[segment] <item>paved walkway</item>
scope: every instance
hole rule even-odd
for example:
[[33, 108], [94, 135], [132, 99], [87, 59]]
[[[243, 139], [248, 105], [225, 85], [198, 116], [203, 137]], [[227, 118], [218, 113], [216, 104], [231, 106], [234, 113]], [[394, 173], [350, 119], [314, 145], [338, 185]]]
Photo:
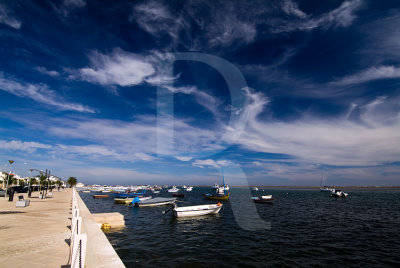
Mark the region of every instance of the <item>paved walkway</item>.
[[0, 197], [0, 267], [61, 267], [68, 264], [69, 254], [69, 246], [67, 242], [70, 236], [70, 231], [69, 227], [71, 223], [70, 218], [72, 193], [71, 189], [65, 189], [60, 192], [53, 191], [53, 197], [44, 199], [38, 199], [38, 192], [35, 192], [30, 199], [30, 206], [23, 208], [16, 208], [15, 204], [19, 195], [23, 195], [26, 200], [28, 194], [14, 194], [14, 202], [10, 202], [3, 197]]

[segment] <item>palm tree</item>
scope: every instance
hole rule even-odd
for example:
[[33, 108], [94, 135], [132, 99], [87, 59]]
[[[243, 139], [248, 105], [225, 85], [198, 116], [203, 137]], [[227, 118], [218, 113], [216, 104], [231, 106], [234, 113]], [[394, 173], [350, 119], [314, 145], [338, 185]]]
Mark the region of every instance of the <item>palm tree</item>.
[[69, 177], [67, 181], [67, 182], [70, 186], [71, 187], [75, 186], [77, 183], [77, 179], [74, 177]]

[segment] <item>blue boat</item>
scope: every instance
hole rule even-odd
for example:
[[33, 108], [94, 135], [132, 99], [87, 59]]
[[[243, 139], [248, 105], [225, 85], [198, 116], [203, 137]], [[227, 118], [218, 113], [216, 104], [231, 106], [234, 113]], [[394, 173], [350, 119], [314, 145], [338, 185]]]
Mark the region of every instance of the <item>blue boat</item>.
[[146, 190], [142, 191], [144, 192], [140, 192], [124, 193], [115, 193], [114, 191], [114, 197], [118, 198], [122, 198], [137, 197], [141, 197], [145, 195], [146, 194]]

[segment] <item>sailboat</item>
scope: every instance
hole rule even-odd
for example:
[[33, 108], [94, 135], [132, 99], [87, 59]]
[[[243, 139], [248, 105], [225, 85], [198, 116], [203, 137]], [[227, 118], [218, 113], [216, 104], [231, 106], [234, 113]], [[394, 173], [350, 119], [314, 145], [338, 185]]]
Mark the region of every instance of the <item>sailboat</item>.
[[[320, 191], [323, 192], [331, 192], [335, 190], [335, 189], [329, 186], [325, 186], [326, 182], [325, 178], [324, 169], [323, 167], [322, 169], [322, 173], [320, 187]], [[323, 184], [324, 186], [322, 186]]]
[[213, 186], [213, 191], [216, 190], [214, 191], [216, 192], [212, 193], [203, 194], [204, 198], [208, 200], [212, 200], [227, 201], [229, 198], [229, 194], [228, 190], [229, 188], [227, 184], [225, 184], [224, 179], [223, 168], [222, 170], [223, 186], [221, 186], [215, 189]]

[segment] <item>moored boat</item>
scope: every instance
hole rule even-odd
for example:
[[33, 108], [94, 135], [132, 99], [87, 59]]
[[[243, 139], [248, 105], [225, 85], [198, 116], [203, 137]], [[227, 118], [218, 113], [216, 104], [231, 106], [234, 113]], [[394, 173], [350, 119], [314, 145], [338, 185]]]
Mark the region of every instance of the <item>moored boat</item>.
[[115, 203], [122, 204], [128, 204], [132, 203], [133, 200], [135, 200], [135, 198], [138, 198], [136, 202], [138, 202], [146, 200], [152, 199], [152, 197], [138, 197], [132, 198], [126, 197], [128, 198], [114, 198]]
[[171, 198], [155, 197], [157, 198], [154, 198], [135, 203], [135, 206], [141, 207], [156, 206], [169, 205], [173, 204], [176, 200], [176, 198], [175, 197]]
[[146, 193], [146, 191], [142, 191], [144, 192], [138, 192], [122, 193], [118, 193], [114, 192], [114, 197], [117, 198], [133, 198], [138, 196], [139, 197], [143, 197]]
[[225, 193], [227, 194], [210, 194], [212, 193], [203, 194], [203, 197], [208, 200], [212, 200], [225, 201], [229, 200], [229, 192]]
[[184, 190], [188, 191], [192, 191], [193, 189], [193, 187], [191, 186], [189, 186]]
[[108, 195], [93, 195], [93, 198], [96, 199], [102, 199], [107, 198], [110, 196]]
[[341, 190], [337, 189], [336, 190], [332, 190], [330, 196], [333, 197], [347, 198], [348, 196], [349, 195]]
[[180, 191], [178, 190], [180, 189], [175, 186], [174, 186], [170, 189], [168, 189], [168, 192], [172, 193], [176, 192]]
[[222, 206], [223, 205], [219, 203], [217, 204], [203, 205], [193, 206], [179, 207], [178, 208], [176, 204], [174, 204], [173, 211], [173, 215], [176, 217], [189, 217], [206, 215], [211, 214], [216, 214], [221, 210]]
[[256, 203], [266, 203], [271, 204], [276, 200], [271, 196], [273, 195], [266, 195], [268, 196], [252, 197], [252, 200]]

